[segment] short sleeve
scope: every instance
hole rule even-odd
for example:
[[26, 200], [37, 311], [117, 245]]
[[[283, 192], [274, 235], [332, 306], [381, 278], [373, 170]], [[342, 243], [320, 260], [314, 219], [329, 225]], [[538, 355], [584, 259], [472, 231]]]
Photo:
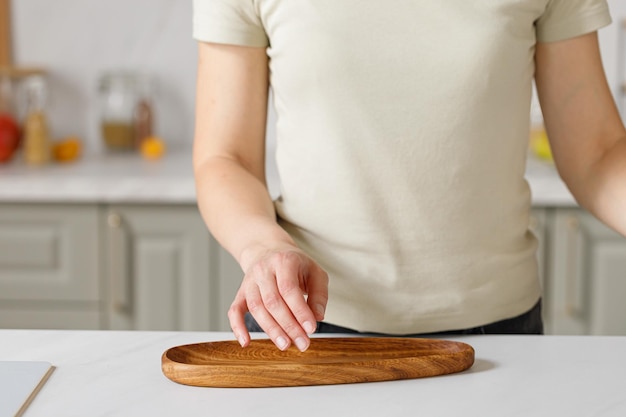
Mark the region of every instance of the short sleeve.
[[608, 5], [606, 0], [549, 0], [546, 8], [543, 14], [536, 23], [537, 40], [541, 42], [552, 42], [571, 38], [595, 31], [611, 23], [611, 19]]
[[264, 47], [269, 45], [267, 36], [255, 7], [254, 0], [193, 0], [193, 37], [200, 41], [239, 45], [244, 46]]

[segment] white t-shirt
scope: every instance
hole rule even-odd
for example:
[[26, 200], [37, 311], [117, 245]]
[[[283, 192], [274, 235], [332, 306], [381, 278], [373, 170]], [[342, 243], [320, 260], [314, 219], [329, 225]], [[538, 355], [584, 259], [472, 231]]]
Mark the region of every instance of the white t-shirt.
[[611, 23], [606, 0], [398, 0], [391, 2], [376, 0], [194, 0], [194, 37], [200, 41], [267, 47], [277, 121], [277, 164], [281, 180], [281, 197], [274, 203], [282, 226], [331, 276], [326, 321], [358, 330], [402, 334], [451, 330], [478, 326], [519, 315], [534, 306], [541, 294], [535, 257], [536, 239], [529, 231], [530, 190], [524, 178], [529, 129], [529, 113], [536, 41], [558, 41], [590, 32]]

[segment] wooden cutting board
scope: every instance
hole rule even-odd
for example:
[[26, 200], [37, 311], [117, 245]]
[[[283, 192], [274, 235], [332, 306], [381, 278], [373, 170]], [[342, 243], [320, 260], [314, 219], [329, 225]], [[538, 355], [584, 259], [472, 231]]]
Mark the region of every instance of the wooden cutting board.
[[10, 0], [0, 0], [0, 67], [10, 67], [12, 64], [12, 47], [11, 24], [11, 15]]
[[312, 338], [309, 349], [303, 353], [292, 347], [284, 352], [277, 349], [270, 340], [254, 340], [244, 349], [235, 341], [210, 342], [186, 345], [171, 348], [162, 354], [162, 371], [166, 377], [178, 383], [192, 386], [240, 388], [245, 387], [274, 387], [320, 385], [369, 382], [428, 377], [461, 372], [471, 367], [474, 362], [474, 349], [466, 343], [432, 339], [396, 338]]

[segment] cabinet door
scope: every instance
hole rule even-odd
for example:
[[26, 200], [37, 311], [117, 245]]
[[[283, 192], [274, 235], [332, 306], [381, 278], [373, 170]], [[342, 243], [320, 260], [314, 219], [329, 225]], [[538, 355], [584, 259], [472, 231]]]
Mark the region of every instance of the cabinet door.
[[548, 209], [533, 208], [531, 215], [529, 228], [538, 240], [537, 257], [540, 281], [545, 295], [547, 268], [547, 258], [546, 246], [548, 234], [547, 230], [548, 218]]
[[548, 235], [549, 210], [544, 208], [534, 208], [531, 214], [529, 228], [538, 240], [537, 255], [538, 270], [542, 291], [542, 310], [545, 332], [550, 333], [550, 324], [549, 310], [546, 309], [548, 287], [547, 282], [548, 273], [547, 269], [548, 265], [548, 254], [547, 249]]
[[112, 329], [161, 330], [213, 330], [217, 325], [217, 319], [211, 310], [215, 303], [216, 290], [211, 285], [212, 268], [216, 268], [210, 248], [215, 245], [195, 206], [134, 206], [120, 205], [110, 207], [104, 217], [106, 262], [103, 271], [107, 280], [109, 325]]
[[626, 335], [626, 304], [623, 299], [626, 294], [626, 239], [604, 225], [587, 213], [579, 209], [559, 209], [556, 214], [554, 224], [553, 258], [551, 287], [551, 314], [553, 319], [554, 333], [559, 334]]
[[239, 265], [229, 253], [220, 247], [218, 251], [219, 255], [219, 272], [217, 276], [219, 280], [219, 299], [216, 305], [217, 306], [218, 326], [217, 331], [229, 331], [231, 330], [227, 314], [230, 307], [241, 284], [244, 274]]
[[100, 326], [99, 318], [100, 298], [99, 284], [98, 208], [94, 205], [52, 205], [2, 204], [0, 212], [0, 327], [25, 328], [67, 328], [94, 329]]

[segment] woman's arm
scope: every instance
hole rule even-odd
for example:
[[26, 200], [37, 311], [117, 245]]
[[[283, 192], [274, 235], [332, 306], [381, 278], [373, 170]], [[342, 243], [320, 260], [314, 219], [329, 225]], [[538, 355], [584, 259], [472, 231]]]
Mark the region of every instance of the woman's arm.
[[538, 44], [536, 51], [536, 79], [538, 94], [544, 115], [547, 130], [558, 171], [579, 204], [615, 230], [626, 236], [626, 132], [608, 86], [602, 65], [596, 32], [560, 42]]
[[277, 224], [274, 207], [265, 182], [265, 134], [268, 94], [268, 59], [264, 48], [200, 43], [199, 48], [195, 136], [193, 158], [199, 209], [207, 225], [215, 237], [237, 260], [246, 274], [228, 314], [232, 330], [243, 347], [251, 341], [244, 322], [244, 314], [249, 311], [268, 335], [280, 349], [287, 349], [293, 341], [301, 351], [309, 347], [308, 333], [313, 333], [317, 319], [322, 321], [327, 299], [328, 276], [315, 262], [298, 249], [291, 237]]

